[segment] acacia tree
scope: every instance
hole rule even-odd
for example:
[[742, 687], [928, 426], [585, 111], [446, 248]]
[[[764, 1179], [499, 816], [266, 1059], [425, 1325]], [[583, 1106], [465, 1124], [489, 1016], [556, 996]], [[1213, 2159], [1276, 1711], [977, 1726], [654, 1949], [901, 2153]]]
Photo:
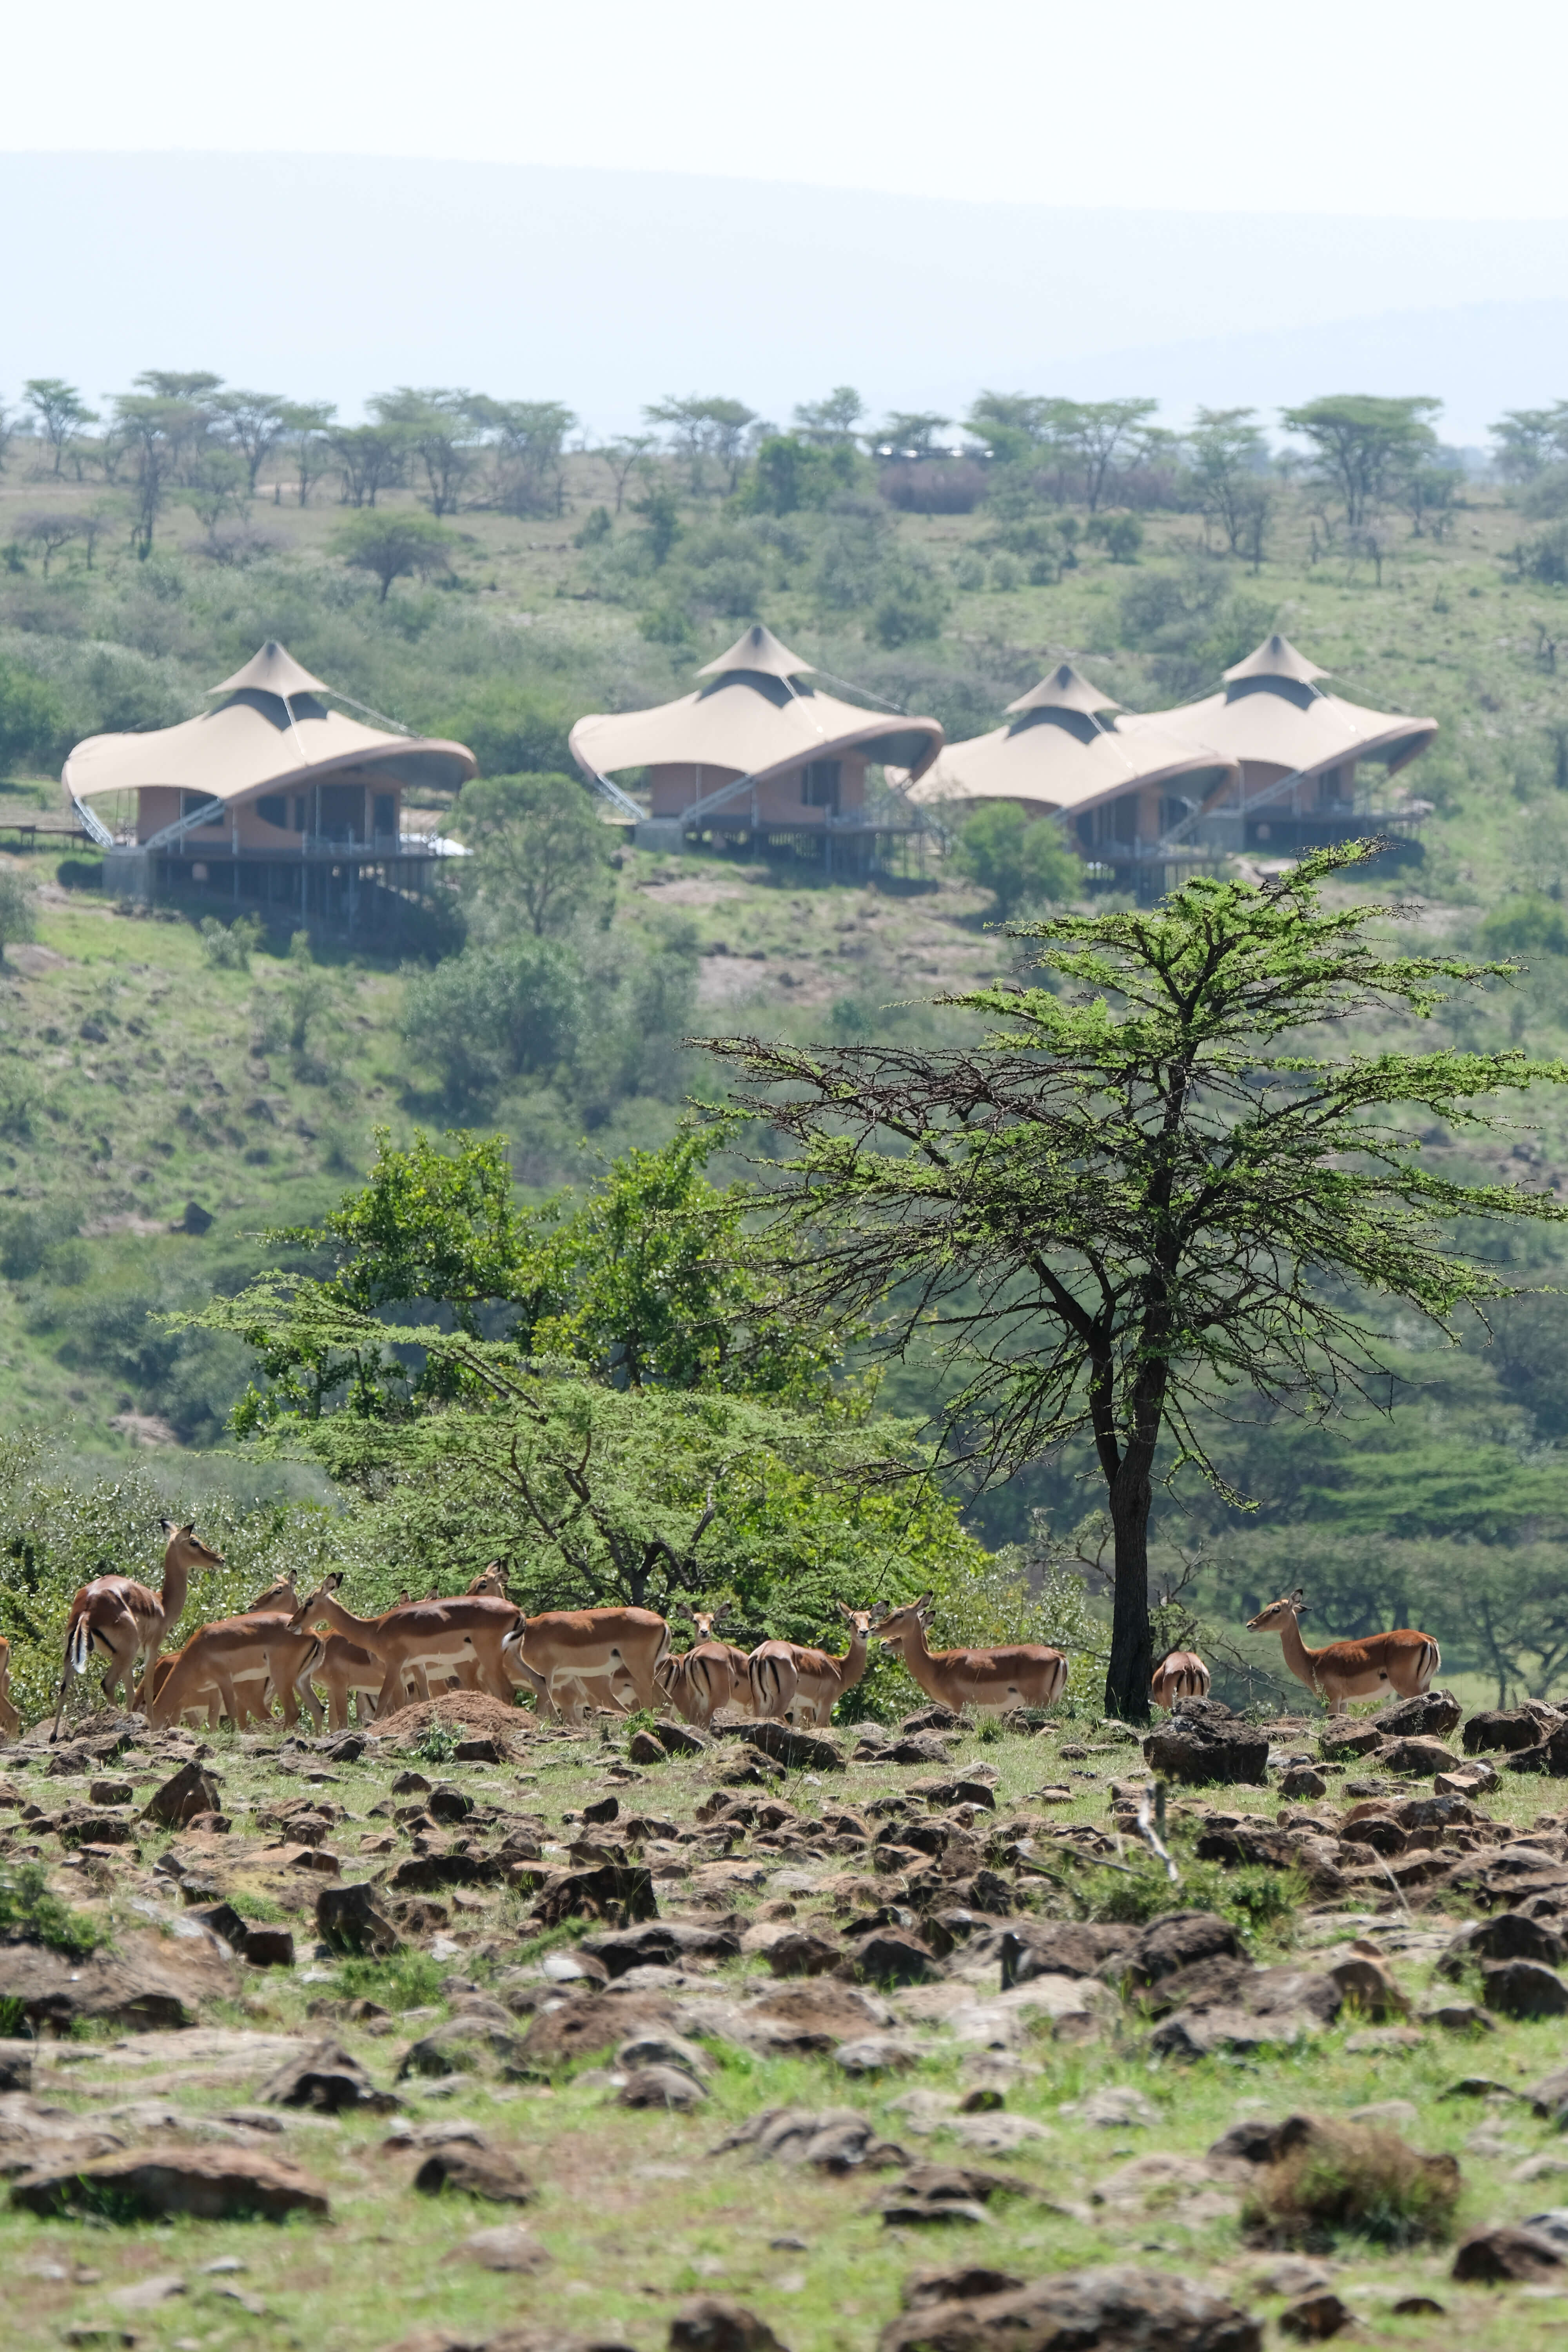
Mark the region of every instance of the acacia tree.
[[1468, 986], [1514, 967], [1393, 954], [1367, 928], [1399, 908], [1323, 909], [1320, 886], [1382, 845], [1362, 842], [1321, 852], [1268, 887], [1197, 877], [1155, 909], [1053, 918], [1016, 930], [1055, 985], [980, 990], [951, 1000], [995, 1023], [983, 1045], [935, 1053], [859, 1045], [826, 1051], [729, 1039], [715, 1047], [748, 1082], [745, 1107], [796, 1147], [765, 1191], [799, 1299], [885, 1314], [884, 1343], [902, 1348], [933, 1332], [964, 1372], [944, 1412], [960, 1453], [1001, 1475], [1083, 1435], [1091, 1438], [1114, 1532], [1114, 1615], [1106, 1704], [1127, 1719], [1146, 1717], [1152, 1665], [1147, 1550], [1156, 1454], [1163, 1434], [1230, 1500], [1239, 1500], [1199, 1432], [1196, 1411], [1242, 1388], [1321, 1415], [1379, 1370], [1378, 1343], [1357, 1315], [1357, 1292], [1398, 1299], [1445, 1331], [1456, 1311], [1509, 1293], [1489, 1266], [1441, 1244], [1443, 1220], [1568, 1219], [1550, 1195], [1449, 1181], [1422, 1168], [1403, 1110], [1472, 1131], [1495, 1126], [1487, 1097], [1568, 1078], [1568, 1066], [1511, 1054], [1411, 1053], [1400, 1042], [1324, 1058], [1302, 1052], [1303, 1033], [1363, 1017], [1399, 1022], [1429, 1014], [1447, 981]]
[[1322, 398], [1281, 413], [1285, 426], [1311, 442], [1320, 475], [1333, 485], [1344, 501], [1346, 527], [1352, 531], [1362, 528], [1405, 473], [1428, 458], [1438, 444], [1430, 419], [1442, 410], [1442, 401], [1429, 396], [1389, 397], [1368, 395], [1342, 395]]

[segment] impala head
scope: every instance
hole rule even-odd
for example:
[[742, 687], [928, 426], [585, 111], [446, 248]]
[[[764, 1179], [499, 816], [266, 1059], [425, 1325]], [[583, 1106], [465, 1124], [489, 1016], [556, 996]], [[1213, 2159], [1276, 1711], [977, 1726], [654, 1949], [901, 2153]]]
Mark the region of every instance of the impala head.
[[836, 1601], [835, 1605], [840, 1616], [851, 1629], [853, 1640], [863, 1642], [868, 1639], [871, 1629], [872, 1610], [852, 1610], [841, 1602]]
[[278, 1580], [250, 1601], [245, 1614], [283, 1612], [290, 1614], [299, 1607], [299, 1595], [291, 1577], [287, 1576]]
[[466, 1589], [468, 1595], [509, 1598], [506, 1573], [501, 1562], [498, 1559], [490, 1562], [473, 1579]]
[[1293, 1592], [1274, 1601], [1247, 1622], [1247, 1630], [1279, 1630], [1288, 1620], [1298, 1620], [1305, 1614], [1304, 1592], [1302, 1588], [1297, 1588]]
[[187, 1570], [201, 1566], [212, 1569], [225, 1564], [225, 1555], [206, 1545], [195, 1533], [194, 1521], [183, 1525], [164, 1517], [159, 1522], [166, 1538], [165, 1569], [177, 1563]]
[[874, 1638], [891, 1646], [900, 1647], [906, 1641], [923, 1634], [923, 1612], [929, 1608], [934, 1596], [933, 1589], [929, 1590], [910, 1603], [872, 1613], [874, 1622], [868, 1622], [868, 1630]]
[[329, 1598], [336, 1592], [342, 1580], [341, 1572], [334, 1571], [328, 1574], [318, 1587], [294, 1612], [289, 1621], [289, 1631], [296, 1632], [307, 1629], [312, 1613]]

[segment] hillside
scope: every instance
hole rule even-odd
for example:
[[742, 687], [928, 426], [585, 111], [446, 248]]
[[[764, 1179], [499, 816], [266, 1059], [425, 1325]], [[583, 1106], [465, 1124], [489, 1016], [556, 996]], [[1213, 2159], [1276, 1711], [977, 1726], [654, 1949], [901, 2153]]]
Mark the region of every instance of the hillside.
[[[42, 559], [36, 519], [102, 502], [19, 441], [0, 480], [0, 666], [45, 698], [0, 799], [13, 815], [58, 799], [47, 762], [89, 730], [172, 722], [269, 634], [374, 711], [472, 743], [487, 773], [565, 768], [564, 731], [581, 711], [634, 708], [687, 690], [694, 668], [757, 613], [829, 675], [970, 735], [1066, 651], [1131, 709], [1199, 694], [1272, 624], [1285, 627], [1352, 700], [1438, 718], [1438, 744], [1395, 787], [1427, 802], [1417, 934], [1465, 949], [1523, 942], [1532, 967], [1520, 982], [1438, 1014], [1454, 1039], [1568, 1050], [1568, 934], [1552, 914], [1568, 867], [1568, 688], [1557, 661], [1565, 592], [1526, 577], [1514, 551], [1542, 530], [1499, 490], [1467, 485], [1441, 537], [1398, 516], [1354, 546], [1305, 490], [1281, 490], [1258, 565], [1205, 552], [1199, 517], [1145, 509], [1133, 561], [1113, 562], [1081, 514], [908, 514], [860, 486], [837, 507], [777, 517], [689, 491], [673, 466], [653, 477], [672, 526], [662, 557], [635, 477], [621, 509], [605, 460], [565, 458], [559, 511], [521, 519], [468, 507], [456, 517], [449, 570], [379, 591], [332, 551], [343, 513], [323, 485], [302, 511], [282, 474], [211, 538], [175, 503], [142, 564], [108, 533]], [[561, 1062], [479, 1086], [404, 1034], [419, 974], [318, 941], [312, 967], [291, 962], [281, 934], [227, 967], [185, 920], [135, 919], [101, 902], [90, 853], [37, 850], [18, 862], [41, 887], [37, 943], [10, 950], [1, 1046], [0, 1373], [8, 1419], [57, 1431], [95, 1462], [143, 1446], [183, 1494], [258, 1475], [209, 1457], [248, 1369], [237, 1345], [156, 1322], [278, 1259], [262, 1230], [312, 1220], [366, 1169], [375, 1128], [503, 1131], [528, 1197], [580, 1179], [598, 1156], [668, 1135], [686, 1097], [712, 1092], [713, 1074], [679, 1037], [746, 1027], [798, 1038], [950, 1034], [952, 1017], [925, 1001], [1007, 964], [1014, 951], [987, 932], [988, 894], [954, 878], [931, 842], [923, 886], [823, 884], [809, 870], [618, 851], [611, 897], [575, 940], [579, 1046]], [[1167, 1510], [1164, 1538], [1204, 1552], [1198, 1595], [1230, 1622], [1258, 1601], [1259, 1558], [1331, 1593], [1332, 1631], [1352, 1631], [1381, 1576], [1416, 1611], [1568, 1528], [1568, 1423], [1552, 1368], [1563, 1341], [1550, 1297], [1468, 1343], [1457, 1371], [1395, 1328], [1407, 1376], [1393, 1422], [1364, 1414], [1345, 1439], [1257, 1423], [1228, 1440], [1268, 1532], [1191, 1496]], [[1568, 1105], [1544, 1102], [1532, 1132], [1479, 1150], [1436, 1129], [1426, 1140], [1436, 1163], [1560, 1188], [1568, 1171]], [[1044, 1465], [976, 1508], [990, 1541], [1032, 1540], [1031, 1509], [1064, 1533], [1087, 1507], [1074, 1464]], [[1555, 1638], [1503, 1670], [1484, 1657], [1461, 1609], [1459, 1671], [1540, 1678]], [[929, 1369], [897, 1367], [883, 1394], [900, 1411], [930, 1402]], [[1361, 1549], [1356, 1576], [1330, 1575], [1311, 1529]], [[1521, 1277], [1552, 1283], [1560, 1253], [1538, 1234]], [[1446, 1478], [1458, 1443], [1470, 1475]]]

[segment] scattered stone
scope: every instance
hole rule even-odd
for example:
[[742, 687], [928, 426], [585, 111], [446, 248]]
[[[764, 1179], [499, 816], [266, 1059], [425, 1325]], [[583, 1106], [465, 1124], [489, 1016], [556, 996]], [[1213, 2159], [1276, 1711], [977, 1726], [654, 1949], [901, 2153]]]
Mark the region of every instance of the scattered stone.
[[634, 2025], [668, 2023], [674, 2012], [669, 2001], [619, 1994], [590, 1994], [541, 2011], [533, 2016], [521, 2044], [524, 2062], [531, 2068], [548, 2071], [576, 2059], [612, 2050], [624, 2042]]
[[1305, 2342], [1329, 2340], [1354, 2323], [1354, 2315], [1332, 2289], [1325, 2289], [1295, 2301], [1279, 2315], [1278, 2325], [1281, 2333], [1291, 2339]]
[[1405, 1738], [1392, 1741], [1381, 1751], [1378, 1760], [1380, 1769], [1404, 1775], [1428, 1776], [1455, 1769], [1458, 1759], [1439, 1740], [1417, 1738]]
[[617, 2067], [632, 2072], [652, 2065], [679, 2069], [699, 2081], [712, 2071], [712, 2062], [698, 2045], [677, 2032], [655, 2029], [640, 2032], [622, 2044], [616, 2054]]
[[637, 1968], [647, 1966], [679, 1966], [690, 1958], [721, 1959], [735, 1957], [741, 1949], [741, 1937], [735, 1929], [704, 1927], [682, 1920], [660, 1920], [634, 1929], [587, 1935], [577, 1948], [580, 1954], [599, 1963], [611, 1979], [619, 1979]]
[[842, 2043], [835, 2053], [835, 2063], [845, 2073], [857, 2078], [906, 2071], [919, 2063], [922, 2053], [911, 2043], [888, 2035], [870, 2035]]
[[958, 2268], [913, 2273], [905, 2279], [900, 2293], [900, 2305], [904, 2311], [920, 2311], [952, 2302], [972, 2302], [982, 2297], [1017, 2291], [1025, 2283], [1006, 2273], [973, 2263]]
[[1392, 2314], [1400, 2316], [1446, 2316], [1447, 2307], [1430, 2296], [1417, 2294], [1405, 2296], [1395, 2300], [1391, 2306]]
[[1498, 2225], [1468, 2233], [1457, 2250], [1450, 2275], [1458, 2283], [1533, 2282], [1555, 2276], [1563, 2267], [1563, 2254], [1552, 2239], [1527, 2227]]
[[582, 1818], [584, 1822], [597, 1826], [613, 1822], [618, 1818], [620, 1810], [618, 1798], [613, 1793], [583, 1807]]
[[374, 1889], [365, 1882], [322, 1889], [316, 1899], [315, 1915], [318, 1936], [334, 1950], [358, 1956], [389, 1957], [403, 1948], [396, 1927], [377, 1905]]
[[746, 2033], [773, 2054], [803, 2055], [832, 2051], [841, 2043], [885, 2028], [895, 2021], [886, 2009], [861, 1990], [831, 1979], [818, 1979], [769, 1991], [742, 2012]]
[[458, 2251], [487, 2270], [498, 2273], [533, 2273], [547, 2268], [552, 2259], [546, 2248], [529, 2231], [517, 2224], [502, 2224], [477, 2231], [460, 2244]]
[[687, 2301], [671, 2321], [668, 2338], [670, 2352], [785, 2352], [767, 2324], [749, 2308], [722, 2297], [705, 2295]]
[[1342, 1760], [1348, 1758], [1364, 1758], [1381, 1751], [1384, 1736], [1371, 1720], [1339, 1717], [1330, 1720], [1323, 1727], [1320, 1737], [1320, 1746], [1324, 1756], [1331, 1760]]
[[253, 2216], [278, 2221], [295, 2211], [325, 2219], [329, 2211], [327, 2194], [298, 2169], [280, 2159], [225, 2147], [206, 2146], [198, 2150], [166, 2148], [134, 2150], [77, 2166], [36, 2170], [13, 2182], [9, 2200], [14, 2206], [47, 2217], [72, 2212], [120, 2221], [178, 2213], [218, 2221]]
[[510, 2032], [510, 2017], [505, 2028], [471, 2014], [459, 2014], [446, 2021], [411, 2045], [400, 2064], [397, 2079], [401, 2081], [415, 2075], [438, 2077], [481, 2068], [489, 2061], [508, 2070], [521, 2065], [528, 2044]]
[[1104, 1962], [1133, 1943], [1133, 1930], [1124, 1926], [1096, 1926], [1084, 1923], [1026, 1919], [1004, 1931], [998, 1945], [1003, 1991], [1046, 1974], [1081, 1978], [1095, 1977]]
[[1433, 1790], [1438, 1795], [1450, 1795], [1470, 1798], [1486, 1793], [1499, 1786], [1499, 1777], [1494, 1768], [1480, 1758], [1472, 1762], [1436, 1775]]
[[1420, 1737], [1445, 1739], [1458, 1727], [1464, 1709], [1454, 1693], [1438, 1688], [1384, 1706], [1371, 1719], [1373, 1725], [1389, 1738]]
[[493, 2202], [524, 2204], [532, 2197], [531, 2186], [513, 2158], [503, 2150], [475, 2145], [467, 2139], [447, 2141], [431, 2149], [414, 2176], [413, 2186], [420, 2193], [435, 2196], [448, 2189]]
[[1384, 1961], [1370, 1955], [1356, 1955], [1332, 1966], [1327, 1974], [1345, 2002], [1377, 2023], [1408, 2015], [1409, 2002]]
[[778, 1978], [813, 1977], [822, 1975], [840, 1963], [846, 1957], [844, 1947], [809, 1930], [788, 1928], [767, 1943], [763, 1954], [772, 1973]]
[[1292, 1799], [1312, 1801], [1323, 1798], [1328, 1793], [1328, 1782], [1314, 1766], [1299, 1764], [1288, 1769], [1282, 1777], [1280, 1786], [1283, 1794]]
[[895, 1927], [881, 1927], [863, 1937], [853, 1948], [854, 1967], [863, 1979], [884, 1987], [913, 1984], [928, 1981], [940, 1974], [934, 1955], [921, 1937]]
[[1532, 1714], [1522, 1708], [1497, 1710], [1480, 1710], [1470, 1717], [1465, 1725], [1461, 1741], [1467, 1756], [1489, 1752], [1513, 1752], [1540, 1744], [1543, 1727]]
[[871, 2119], [859, 2110], [849, 2108], [822, 2110], [767, 2108], [747, 2119], [709, 2151], [714, 2158], [744, 2147], [752, 2149], [756, 2159], [805, 2165], [837, 2175], [860, 2168], [908, 2162], [904, 2149], [879, 2138]]
[[542, 1927], [558, 1926], [570, 1916], [595, 1916], [616, 1927], [658, 1916], [658, 1902], [650, 1872], [643, 1865], [613, 1862], [555, 1874], [546, 1881], [531, 1916]]
[[329, 2038], [289, 2059], [258, 2090], [256, 2095], [260, 2105], [308, 2110], [335, 2115], [346, 2111], [383, 2113], [394, 2110], [401, 2104], [393, 2095], [377, 2091], [356, 2058]]
[[1268, 1752], [1268, 1737], [1262, 1730], [1237, 1720], [1216, 1723], [1178, 1714], [1142, 1742], [1142, 1752], [1152, 1769], [1167, 1780], [1188, 1785], [1246, 1783], [1264, 1783]]
[[1251, 2284], [1257, 2293], [1289, 2298], [1299, 2298], [1317, 2294], [1330, 2284], [1330, 2273], [1321, 2264], [1299, 2257], [1284, 2258], [1253, 2277]]
[[947, 1741], [931, 1729], [912, 1733], [907, 1732], [897, 1740], [879, 1748], [876, 1761], [904, 1767], [930, 1765], [945, 1766], [951, 1761]]
[[1179, 1969], [1217, 1956], [1244, 1957], [1236, 1934], [1229, 1923], [1212, 1912], [1194, 1910], [1162, 1914], [1137, 1936], [1130, 1947], [1122, 1981], [1145, 1988]]
[[1237, 2307], [1188, 2279], [1168, 2272], [1150, 2273], [1121, 2267], [1049, 2274], [1019, 2289], [942, 2304], [903, 2314], [882, 2330], [878, 2352], [1066, 2352], [1068, 2347], [1099, 2347], [1101, 2352], [1262, 2352], [1262, 2328]]
[[749, 1746], [787, 1769], [836, 1772], [845, 1769], [845, 1759], [832, 1740], [794, 1729], [782, 1722], [767, 1721], [740, 1725], [737, 1735]]
[[645, 1766], [666, 1763], [669, 1760], [668, 1752], [652, 1730], [640, 1727], [633, 1736], [628, 1745], [627, 1753], [629, 1760], [635, 1765]]
[[1090, 2094], [1078, 2106], [1076, 2111], [1082, 2121], [1104, 2129], [1148, 2128], [1160, 2121], [1159, 2111], [1145, 2095], [1130, 2085], [1109, 2085]]
[[64, 2036], [78, 2020], [105, 2020], [135, 2031], [193, 2025], [202, 2001], [237, 1997], [240, 1979], [214, 1937], [191, 1922], [191, 1933], [164, 1937], [153, 1931], [121, 1930], [113, 1948], [79, 1960], [34, 1942], [0, 1943], [0, 2000], [15, 2001], [26, 2023]]
[[1419, 2021], [1426, 2025], [1434, 2025], [1451, 2032], [1477, 2032], [1496, 2031], [1494, 2022], [1479, 2005], [1471, 2001], [1456, 2000], [1442, 2002], [1419, 2012]]
[[1517, 2019], [1559, 2016], [1568, 2012], [1568, 1985], [1552, 1969], [1533, 1961], [1520, 1959], [1484, 1964], [1481, 1971], [1485, 2003], [1490, 2011]]
[[293, 1967], [295, 1960], [295, 1948], [292, 1932], [284, 1927], [258, 1923], [247, 1926], [241, 1954], [247, 1964], [259, 1968]]
[[154, 1791], [144, 1809], [143, 1817], [173, 1829], [188, 1825], [198, 1814], [221, 1811], [220, 1792], [216, 1780], [199, 1764], [193, 1760]]
[[669, 2110], [688, 2110], [703, 2103], [708, 2095], [702, 2084], [682, 2067], [658, 2063], [640, 2066], [629, 2075], [618, 2093], [618, 2104], [628, 2108], [656, 2107]]

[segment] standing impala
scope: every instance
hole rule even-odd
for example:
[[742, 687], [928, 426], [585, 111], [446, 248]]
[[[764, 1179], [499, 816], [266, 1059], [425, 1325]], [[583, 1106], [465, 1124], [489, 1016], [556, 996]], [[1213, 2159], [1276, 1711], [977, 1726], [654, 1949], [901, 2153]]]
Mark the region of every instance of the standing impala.
[[692, 1619], [696, 1638], [691, 1648], [682, 1654], [668, 1656], [657, 1671], [659, 1683], [684, 1720], [706, 1730], [715, 1715], [728, 1706], [746, 1714], [754, 1712], [746, 1654], [716, 1635], [715, 1627], [726, 1612], [694, 1612]]
[[656, 1712], [662, 1694], [657, 1675], [671, 1650], [668, 1623], [658, 1612], [637, 1607], [607, 1607], [545, 1612], [514, 1622], [502, 1645], [517, 1681], [543, 1685], [553, 1703], [559, 1688], [603, 1681], [612, 1691], [618, 1679], [629, 1682], [638, 1707]]
[[868, 1662], [871, 1612], [848, 1610], [841, 1601], [835, 1604], [851, 1630], [848, 1646], [838, 1657], [817, 1649], [775, 1641], [761, 1644], [747, 1662], [753, 1711], [759, 1717], [771, 1717], [801, 1727], [829, 1722], [837, 1700], [862, 1679]]
[[968, 1706], [979, 1711], [1004, 1713], [1021, 1707], [1048, 1707], [1060, 1696], [1068, 1679], [1068, 1660], [1060, 1651], [1040, 1644], [931, 1652], [922, 1616], [933, 1596], [929, 1591], [914, 1602], [885, 1613], [871, 1628], [874, 1638], [896, 1650], [912, 1678], [930, 1697], [957, 1710]]
[[375, 1618], [356, 1618], [334, 1598], [342, 1577], [335, 1572], [329, 1575], [289, 1621], [293, 1632], [307, 1631], [322, 1622], [369, 1652], [383, 1664], [383, 1678], [377, 1700], [377, 1715], [389, 1714], [403, 1703], [405, 1675], [412, 1676], [419, 1699], [429, 1698], [428, 1675], [454, 1675], [460, 1665], [473, 1664], [479, 1688], [509, 1703], [513, 1691], [502, 1667], [502, 1641], [517, 1627], [520, 1613], [512, 1603], [495, 1597], [465, 1595], [437, 1601], [399, 1605]]
[[[157, 1594], [131, 1578], [111, 1575], [97, 1579], [77, 1591], [68, 1613], [59, 1700], [50, 1738], [57, 1739], [69, 1676], [83, 1675], [95, 1653], [107, 1660], [102, 1688], [106, 1703], [111, 1703], [116, 1684], [122, 1685], [128, 1708], [145, 1704], [150, 1691], [150, 1675], [163, 1642], [184, 1608], [192, 1569], [223, 1565], [224, 1556], [209, 1548], [195, 1535], [194, 1522], [182, 1527], [167, 1519], [160, 1522], [166, 1538], [162, 1591]], [[138, 1661], [144, 1662], [142, 1684], [133, 1693], [132, 1677]]]
[[290, 1729], [299, 1720], [302, 1704], [317, 1734], [322, 1728], [322, 1713], [308, 1678], [321, 1664], [324, 1645], [319, 1636], [293, 1626], [294, 1594], [289, 1592], [288, 1605], [254, 1611], [200, 1627], [170, 1663], [167, 1675], [158, 1684], [148, 1710], [150, 1725], [156, 1730], [176, 1721], [186, 1710], [207, 1706], [211, 1723], [215, 1706], [238, 1727], [251, 1710], [263, 1721], [270, 1720], [270, 1699], [280, 1697], [286, 1724]]
[[1436, 1639], [1414, 1629], [1400, 1629], [1358, 1640], [1341, 1641], [1313, 1651], [1302, 1642], [1298, 1621], [1305, 1607], [1303, 1588], [1276, 1601], [1247, 1622], [1249, 1631], [1270, 1630], [1279, 1633], [1286, 1664], [1292, 1675], [1322, 1698], [1331, 1711], [1348, 1699], [1385, 1696], [1391, 1690], [1405, 1697], [1425, 1694], [1441, 1666], [1440, 1650]]
[[1196, 1652], [1173, 1651], [1164, 1656], [1155, 1669], [1151, 1683], [1151, 1702], [1169, 1712], [1180, 1698], [1206, 1696], [1211, 1685], [1210, 1670]]

